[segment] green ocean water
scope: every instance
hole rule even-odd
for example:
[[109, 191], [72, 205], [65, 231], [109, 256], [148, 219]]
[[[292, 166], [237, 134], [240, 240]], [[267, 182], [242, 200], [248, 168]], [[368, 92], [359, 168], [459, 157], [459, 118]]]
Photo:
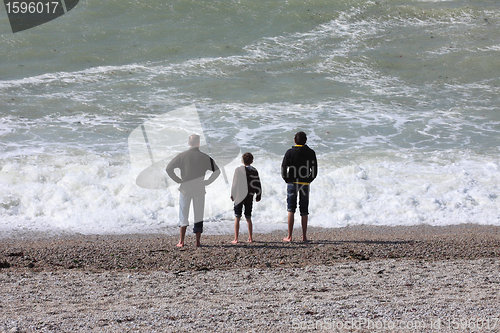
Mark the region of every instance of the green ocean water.
[[[257, 156], [256, 163], [266, 179], [269, 196], [257, 209], [256, 214], [269, 223], [261, 228], [278, 228], [283, 220], [275, 215], [283, 203], [284, 190], [279, 175], [280, 159], [297, 129], [309, 133], [309, 145], [317, 151], [322, 167], [315, 188], [311, 220], [314, 225], [332, 227], [353, 224], [409, 224], [500, 223], [498, 171], [499, 135], [500, 1], [186, 1], [82, 1], [63, 17], [23, 32], [11, 33], [5, 12], [0, 9], [0, 171], [0, 211], [5, 229], [26, 228], [77, 230], [88, 232], [135, 232], [138, 225], [156, 230], [176, 224], [175, 200], [156, 192], [136, 188], [130, 173], [127, 138], [135, 127], [178, 107], [196, 104], [204, 130], [214, 140], [231, 140]], [[97, 223], [104, 213], [106, 225]], [[86, 213], [93, 206], [96, 215]], [[224, 233], [226, 225], [217, 225]]]

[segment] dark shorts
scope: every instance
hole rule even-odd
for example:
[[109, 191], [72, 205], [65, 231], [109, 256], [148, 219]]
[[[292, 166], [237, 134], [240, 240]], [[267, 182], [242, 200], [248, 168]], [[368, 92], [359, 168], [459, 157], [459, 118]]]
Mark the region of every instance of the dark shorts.
[[236, 205], [234, 205], [234, 209], [235, 217], [241, 218], [240, 217], [242, 216], [243, 206], [244, 208], [244, 214], [246, 218], [250, 218], [251, 217], [253, 202], [253, 194], [251, 195], [247, 195], [247, 197], [240, 203]]
[[304, 185], [292, 183], [287, 183], [287, 208], [288, 212], [292, 212], [295, 213], [297, 205], [297, 196], [299, 196], [299, 210], [301, 216], [308, 215], [309, 195], [310, 189], [310, 185]]

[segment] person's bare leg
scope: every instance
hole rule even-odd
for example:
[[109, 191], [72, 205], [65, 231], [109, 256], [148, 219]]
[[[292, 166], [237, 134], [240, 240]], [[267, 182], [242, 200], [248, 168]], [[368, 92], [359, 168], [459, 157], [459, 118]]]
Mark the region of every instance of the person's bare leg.
[[294, 222], [294, 212], [288, 212], [288, 236], [285, 238], [283, 238], [283, 241], [287, 242], [291, 242], [292, 241], [292, 237]]
[[238, 243], [239, 233], [239, 223], [241, 218], [239, 217], [235, 217], [235, 237], [233, 241], [231, 243], [235, 244]]
[[200, 238], [201, 240], [201, 232], [197, 232], [195, 233], [196, 237], [196, 247], [200, 247], [201, 245]]
[[307, 227], [308, 219], [308, 215], [303, 215], [302, 217], [301, 215], [302, 232], [303, 238], [302, 236], [302, 241], [304, 242], [308, 242], [306, 234], [307, 234]]
[[183, 247], [184, 245], [185, 237], [187, 226], [182, 226], [184, 227], [180, 227], [180, 240], [178, 244], [175, 246], [179, 247]]
[[247, 218], [246, 220], [247, 222], [249, 237], [247, 242], [253, 242], [253, 226], [251, 218]]

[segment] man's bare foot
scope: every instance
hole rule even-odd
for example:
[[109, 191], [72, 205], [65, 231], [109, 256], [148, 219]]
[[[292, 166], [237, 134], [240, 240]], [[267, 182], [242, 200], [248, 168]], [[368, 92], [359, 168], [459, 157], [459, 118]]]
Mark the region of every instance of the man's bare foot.
[[303, 238], [302, 242], [305, 243], [309, 243], [309, 240], [307, 238]]
[[230, 242], [233, 244], [237, 244], [238, 243], [238, 239], [236, 239]]
[[196, 242], [196, 247], [201, 247], [201, 243], [200, 242]]
[[251, 239], [250, 237], [247, 241], [248, 243], [252, 243], [253, 241], [252, 237]]
[[180, 242], [175, 246], [179, 247], [183, 247], [184, 245], [185, 244]]
[[292, 237], [286, 237], [282, 239], [284, 240], [282, 241], [287, 242], [291, 242], [292, 241]]

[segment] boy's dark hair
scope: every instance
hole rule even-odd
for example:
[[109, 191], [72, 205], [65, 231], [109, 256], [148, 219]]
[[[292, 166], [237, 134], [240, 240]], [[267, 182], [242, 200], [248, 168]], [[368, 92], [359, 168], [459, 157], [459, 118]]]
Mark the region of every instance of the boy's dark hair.
[[306, 143], [307, 139], [306, 133], [305, 133], [301, 131], [295, 134], [294, 140], [296, 144], [300, 145], [304, 145]]
[[252, 154], [248, 152], [246, 154], [245, 152], [242, 156], [243, 163], [246, 165], [250, 165], [253, 161], [253, 159], [254, 159]]

